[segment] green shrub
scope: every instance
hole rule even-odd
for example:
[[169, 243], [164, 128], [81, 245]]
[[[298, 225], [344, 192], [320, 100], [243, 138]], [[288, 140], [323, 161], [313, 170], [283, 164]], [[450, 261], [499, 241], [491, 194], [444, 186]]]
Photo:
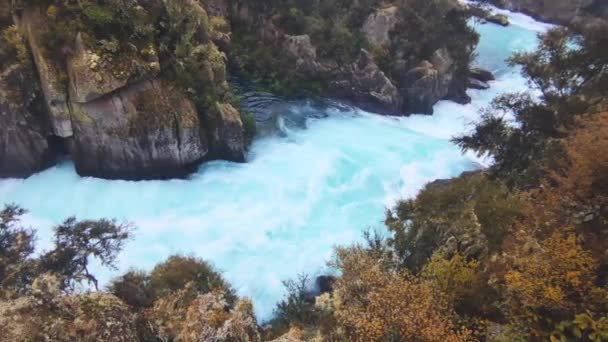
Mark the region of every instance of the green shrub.
[[221, 290], [226, 293], [226, 298], [230, 304], [234, 303], [236, 299], [235, 291], [211, 265], [205, 261], [198, 258], [175, 255], [170, 257], [164, 262], [156, 265], [150, 274], [150, 287], [152, 292], [156, 298], [184, 288], [186, 284], [192, 282], [199, 293], [207, 293], [216, 290]]
[[90, 4], [83, 8], [83, 13], [86, 19], [88, 24], [95, 26], [97, 28], [103, 28], [108, 25], [111, 25], [114, 21], [114, 13], [110, 9], [97, 5]]
[[470, 175], [464, 175], [446, 182], [430, 184], [414, 199], [402, 201], [387, 216], [386, 224], [394, 234], [391, 244], [406, 266], [415, 270], [420, 269], [437, 249], [445, 244], [452, 235], [459, 240], [476, 240], [479, 247], [490, 251], [495, 250], [502, 244], [502, 240], [509, 231], [514, 221], [520, 214], [520, 204], [517, 198], [508, 192], [508, 188], [497, 181], [491, 181], [483, 172]]
[[283, 282], [287, 292], [285, 298], [278, 303], [274, 311], [274, 317], [270, 322], [274, 329], [279, 332], [288, 330], [290, 326], [304, 327], [313, 326], [318, 323], [319, 313], [315, 306], [315, 303], [310, 294], [310, 285], [308, 276], [304, 275], [300, 275], [296, 280], [288, 280]]
[[240, 114], [241, 120], [243, 124], [246, 139], [249, 141], [253, 140], [255, 136], [256, 132], [256, 121], [254, 116], [250, 113], [241, 109], [239, 112]]

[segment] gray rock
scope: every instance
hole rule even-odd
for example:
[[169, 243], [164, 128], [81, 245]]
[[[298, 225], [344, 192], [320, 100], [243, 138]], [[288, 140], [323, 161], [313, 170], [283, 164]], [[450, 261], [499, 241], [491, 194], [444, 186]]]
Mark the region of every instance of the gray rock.
[[469, 72], [469, 76], [472, 78], [479, 80], [483, 82], [488, 82], [496, 79], [492, 72], [489, 71], [481, 68], [471, 68]]
[[391, 6], [389, 7], [380, 9], [376, 12], [369, 15], [364, 24], [362, 30], [368, 42], [375, 46], [380, 46], [390, 44], [390, 38], [389, 33], [394, 28], [398, 21], [397, 12], [397, 6]]
[[487, 83], [482, 81], [478, 79], [473, 78], [469, 78], [468, 83], [469, 88], [483, 90], [489, 89], [490, 87]]
[[56, 136], [64, 138], [70, 137], [73, 133], [69, 109], [68, 98], [66, 90], [67, 88], [65, 72], [54, 62], [51, 59], [47, 58], [48, 54], [43, 44], [44, 35], [49, 29], [45, 15], [41, 11], [41, 7], [35, 6], [29, 6], [24, 10], [18, 25], [29, 44], [37, 70], [48, 111], [49, 120], [52, 132]]
[[505, 27], [510, 25], [510, 23], [509, 19], [506, 15], [500, 14], [492, 14], [494, 15], [490, 15], [485, 18], [488, 22], [494, 23]]
[[454, 73], [454, 62], [446, 48], [437, 49], [429, 61], [423, 61], [416, 67], [408, 71], [401, 79], [400, 84], [404, 86], [405, 100], [406, 111], [411, 113], [426, 114], [432, 114], [434, 105], [437, 101], [447, 98], [451, 90]]
[[[146, 53], [148, 60], [144, 61], [134, 56], [129, 56], [121, 63], [106, 60], [85, 46], [81, 34], [78, 34], [73, 50], [68, 59], [67, 64], [67, 68], [69, 79], [69, 95], [72, 102], [84, 103], [88, 102], [115, 91], [127, 85], [127, 84], [136, 82], [145, 78], [150, 78], [156, 76], [160, 71], [160, 65], [157, 54], [154, 50], [148, 49]], [[121, 64], [119, 69], [116, 64]], [[120, 56], [114, 58], [125, 58]]]
[[84, 104], [72, 103], [74, 136], [70, 149], [78, 174], [85, 176], [93, 176], [112, 179], [152, 179], [178, 177], [188, 174], [207, 154], [209, 150], [207, 139], [201, 128], [199, 116], [193, 104], [176, 89], [158, 80], [144, 81], [122, 89], [112, 94]]
[[374, 61], [370, 53], [365, 50], [361, 50], [358, 60], [354, 63], [342, 67], [336, 70], [333, 79], [329, 81], [329, 91], [331, 95], [349, 100], [358, 106], [366, 110], [375, 111], [386, 114], [398, 115], [403, 113], [402, 110], [403, 100], [397, 88], [378, 66]]
[[238, 162], [245, 162], [245, 157], [247, 144], [242, 121], [239, 113], [232, 105], [223, 103], [216, 103], [214, 108], [207, 113], [206, 118], [207, 133], [210, 138], [211, 157], [215, 159], [220, 159]]
[[45, 113], [38, 111], [43, 109], [42, 100], [37, 92], [33, 83], [24, 77], [25, 71], [21, 65], [16, 64], [3, 71], [0, 76], [0, 177], [26, 177], [51, 165], [54, 160], [54, 155], [49, 146], [42, 118]]

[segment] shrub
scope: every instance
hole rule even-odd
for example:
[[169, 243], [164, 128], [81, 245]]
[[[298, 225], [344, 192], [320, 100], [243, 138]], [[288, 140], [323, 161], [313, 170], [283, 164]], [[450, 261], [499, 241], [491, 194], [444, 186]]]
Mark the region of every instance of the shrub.
[[86, 18], [88, 24], [92, 25], [98, 29], [102, 29], [108, 25], [111, 25], [114, 21], [114, 14], [110, 9], [94, 4], [87, 4], [83, 9], [83, 13]]
[[464, 174], [449, 181], [429, 184], [415, 199], [402, 201], [387, 215], [386, 224], [394, 234], [390, 242], [394, 249], [405, 265], [415, 271], [419, 270], [435, 251], [446, 244], [451, 237], [455, 238], [457, 244], [467, 237], [467, 247], [469, 254], [464, 257], [481, 257], [500, 247], [504, 236], [508, 233], [516, 219], [520, 216], [520, 204], [517, 198], [509, 193], [508, 189], [498, 181], [491, 180], [484, 173]]
[[193, 257], [175, 255], [170, 257], [164, 262], [156, 265], [150, 274], [150, 287], [156, 298], [157, 298], [182, 289], [190, 282], [198, 293], [208, 293], [214, 291], [225, 292], [228, 303], [232, 305], [236, 299], [236, 295], [233, 289], [213, 267], [204, 260]]
[[248, 141], [252, 141], [255, 136], [257, 128], [256, 123], [255, 117], [249, 112], [242, 109], [239, 111], [245, 134], [245, 136]]
[[316, 309], [308, 277], [304, 275], [300, 275], [297, 280], [288, 280], [283, 282], [287, 292], [286, 296], [277, 305], [274, 311], [274, 317], [270, 322], [274, 330], [286, 332], [291, 326], [298, 327], [302, 327], [313, 326], [317, 324], [319, 315]]
[[476, 260], [471, 260], [467, 261], [463, 256], [458, 253], [454, 254], [451, 258], [447, 259], [442, 255], [435, 253], [428, 263], [425, 265], [421, 274], [423, 278], [430, 280], [439, 290], [448, 295], [452, 302], [461, 299], [466, 296], [469, 295], [477, 278], [477, 273], [480, 263]]
[[377, 341], [417, 340], [424, 341], [466, 341], [469, 337], [470, 332], [458, 328], [454, 322], [455, 316], [445, 295], [437, 290], [430, 282], [415, 277], [406, 271], [397, 271], [385, 268], [382, 261], [374, 259], [360, 247], [338, 249], [335, 264], [343, 274], [336, 282], [335, 293], [336, 301], [334, 314], [338, 323], [352, 340]]
[[155, 298], [150, 285], [150, 277], [146, 272], [140, 271], [130, 271], [115, 279], [113, 279], [108, 287], [108, 291], [110, 292], [127, 304], [136, 309], [146, 308], [150, 306]]

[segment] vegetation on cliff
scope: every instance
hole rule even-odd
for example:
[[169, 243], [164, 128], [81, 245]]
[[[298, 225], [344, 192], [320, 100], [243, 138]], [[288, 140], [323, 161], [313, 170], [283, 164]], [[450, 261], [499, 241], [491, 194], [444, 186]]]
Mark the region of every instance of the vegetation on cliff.
[[[321, 91], [333, 93], [332, 83], [336, 82], [337, 67], [357, 62], [363, 48], [372, 53], [374, 61], [401, 93], [416, 80], [411, 72], [420, 62], [430, 60], [440, 51], [446, 51], [454, 65], [453, 69], [454, 79], [448, 81], [451, 92], [438, 98], [447, 97], [463, 101], [468, 78], [468, 69], [472, 59], [472, 53], [478, 39], [477, 33], [466, 24], [470, 14], [454, 1], [448, 0], [423, 1], [419, 0], [390, 1], [367, 0], [363, 1], [268, 1], [243, 5], [247, 10], [236, 10], [231, 17], [234, 34], [234, 54], [241, 69], [274, 92], [292, 94], [306, 90], [318, 95]], [[317, 72], [298, 72], [299, 57], [285, 52], [285, 41], [293, 37], [310, 37], [310, 45], [304, 45], [305, 54], [314, 54]], [[388, 8], [389, 25], [380, 30], [387, 30], [388, 42], [371, 39], [365, 29], [365, 21]], [[406, 113], [421, 109], [407, 102], [398, 108], [397, 113]]]

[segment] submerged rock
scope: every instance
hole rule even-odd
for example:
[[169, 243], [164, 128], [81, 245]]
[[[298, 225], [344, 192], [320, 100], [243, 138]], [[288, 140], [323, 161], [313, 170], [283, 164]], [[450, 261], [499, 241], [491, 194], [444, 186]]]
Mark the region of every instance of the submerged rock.
[[475, 78], [469, 78], [469, 88], [483, 90], [489, 89], [490, 87], [487, 83]]
[[489, 71], [481, 68], [471, 68], [469, 72], [470, 79], [471, 78], [473, 78], [483, 82], [487, 82], [495, 80], [495, 77], [492, 72]]
[[486, 17], [484, 18], [489, 22], [494, 23], [505, 27], [509, 26], [510, 22], [508, 16], [501, 14], [494, 14]]

